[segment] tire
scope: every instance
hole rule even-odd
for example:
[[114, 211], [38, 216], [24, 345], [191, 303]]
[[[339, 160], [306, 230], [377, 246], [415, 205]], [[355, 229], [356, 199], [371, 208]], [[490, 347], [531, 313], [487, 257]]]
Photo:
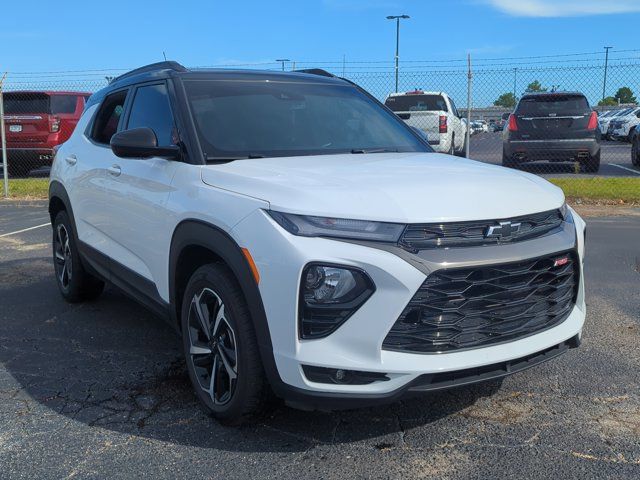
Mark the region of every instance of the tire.
[[515, 162], [505, 154], [504, 150], [503, 152], [502, 159], [502, 166], [508, 168], [516, 168], [517, 166], [516, 162]]
[[14, 178], [27, 177], [30, 170], [24, 163], [19, 163], [17, 159], [12, 160], [14, 161], [9, 161], [7, 167], [9, 178]]
[[640, 167], [640, 132], [638, 132], [632, 141], [631, 155], [632, 165]]
[[86, 272], [83, 266], [75, 240], [73, 227], [66, 211], [60, 211], [54, 219], [52, 245], [54, 268], [57, 285], [64, 299], [71, 303], [75, 303], [96, 298], [102, 293], [105, 283]]
[[464, 139], [464, 140], [460, 151], [455, 154], [460, 157], [465, 157], [466, 153], [467, 140], [465, 134]]
[[239, 285], [228, 269], [223, 264], [209, 264], [201, 267], [191, 276], [185, 291], [181, 312], [181, 326], [184, 354], [190, 379], [198, 398], [207, 411], [224, 424], [238, 425], [258, 414], [266, 405], [270, 395], [260, 356], [256, 337], [249, 311]]
[[596, 155], [591, 157], [583, 163], [584, 171], [587, 173], [598, 173], [600, 167], [601, 159], [601, 155], [599, 151]]
[[447, 153], [447, 154], [451, 155], [455, 155], [455, 134], [452, 134], [451, 140], [451, 144], [450, 148]]

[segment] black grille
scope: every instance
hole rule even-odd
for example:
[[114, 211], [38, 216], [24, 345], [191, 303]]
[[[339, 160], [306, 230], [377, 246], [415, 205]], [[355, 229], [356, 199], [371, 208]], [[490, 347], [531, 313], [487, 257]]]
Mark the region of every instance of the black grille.
[[579, 267], [574, 252], [565, 252], [534, 259], [497, 265], [443, 270], [431, 273], [402, 313], [383, 342], [383, 349], [421, 353], [447, 352], [490, 345], [531, 335], [559, 324], [567, 318], [575, 304], [579, 275]]
[[[544, 235], [561, 226], [563, 220], [559, 209], [540, 213], [506, 219], [473, 221], [437, 224], [411, 224], [405, 229], [400, 242], [404, 247], [414, 250], [460, 247], [470, 247], [526, 240]], [[514, 227], [511, 235], [490, 237], [486, 236], [490, 226], [499, 226], [501, 222], [511, 222], [512, 225], [519, 224], [517, 231]]]

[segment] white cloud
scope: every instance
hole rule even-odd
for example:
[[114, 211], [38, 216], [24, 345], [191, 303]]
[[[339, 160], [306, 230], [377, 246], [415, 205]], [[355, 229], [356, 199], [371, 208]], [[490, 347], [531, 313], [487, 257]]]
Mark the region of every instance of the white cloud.
[[515, 0], [482, 0], [486, 3], [503, 12], [514, 16], [535, 17], [558, 17], [579, 16], [613, 14], [640, 12], [640, 0]]

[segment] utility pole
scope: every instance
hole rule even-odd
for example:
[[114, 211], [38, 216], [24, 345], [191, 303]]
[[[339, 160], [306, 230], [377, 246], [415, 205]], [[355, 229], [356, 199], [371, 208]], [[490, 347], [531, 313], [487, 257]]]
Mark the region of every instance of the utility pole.
[[517, 103], [517, 73], [518, 69], [516, 66], [514, 69], [514, 80], [513, 93], [514, 99]]
[[605, 57], [604, 76], [603, 87], [602, 100], [604, 100], [606, 96], [607, 75], [608, 71], [608, 62], [609, 50], [614, 47], [606, 46], [604, 47], [606, 54], [605, 52]]
[[344, 79], [345, 75], [346, 57], [346, 54], [343, 54], [342, 71], [342, 76]]
[[404, 15], [387, 16], [386, 18], [390, 20], [396, 20], [396, 42], [395, 65], [395, 92], [398, 93], [399, 61], [399, 39], [400, 19], [409, 19], [410, 16], [402, 14]]
[[282, 68], [283, 73], [285, 69], [285, 62], [289, 62], [291, 60], [289, 59], [276, 59], [276, 62], [281, 62]]

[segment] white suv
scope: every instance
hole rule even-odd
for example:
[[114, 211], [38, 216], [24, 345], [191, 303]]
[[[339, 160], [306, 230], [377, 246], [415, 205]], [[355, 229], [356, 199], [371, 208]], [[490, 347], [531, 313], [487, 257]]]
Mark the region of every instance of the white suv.
[[[443, 92], [427, 92], [420, 90], [415, 90], [410, 92], [390, 94], [384, 104], [394, 112], [409, 125], [425, 133], [429, 143], [435, 151], [464, 156], [466, 148], [466, 135], [467, 127], [456, 107], [453, 99]], [[487, 126], [485, 131], [489, 131]]]
[[633, 134], [640, 122], [640, 107], [632, 109], [625, 115], [612, 119], [609, 125], [609, 135], [612, 139], [631, 142]]
[[271, 392], [300, 407], [326, 409], [361, 406], [396, 400], [403, 396], [495, 378], [541, 363], [579, 344], [585, 315], [583, 275], [585, 222], [565, 204], [562, 191], [537, 176], [432, 152], [426, 141], [367, 93], [351, 83], [320, 71], [297, 73], [220, 70], [191, 71], [173, 62], [163, 62], [127, 73], [91, 97], [72, 137], [58, 149], [51, 172], [49, 209], [53, 226], [53, 251], [57, 283], [64, 298], [72, 302], [98, 297], [106, 281], [118, 286], [172, 324], [181, 333], [188, 372], [199, 399], [222, 421], [237, 422], [257, 411]]

